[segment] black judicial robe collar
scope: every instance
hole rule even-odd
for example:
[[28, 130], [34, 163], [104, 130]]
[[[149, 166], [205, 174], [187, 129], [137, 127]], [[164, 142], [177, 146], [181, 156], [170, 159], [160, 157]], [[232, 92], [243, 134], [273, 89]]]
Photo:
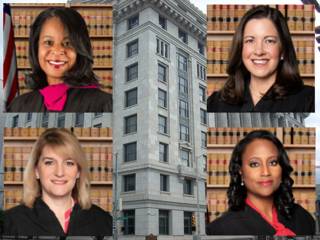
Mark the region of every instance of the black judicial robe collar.
[[41, 198], [37, 198], [34, 204], [33, 210], [31, 210], [24, 205], [18, 206], [5, 211], [4, 235], [7, 236], [112, 236], [112, 217], [100, 208], [94, 205], [88, 210], [82, 210], [78, 203], [75, 204], [73, 210], [70, 215], [70, 221], [68, 227], [67, 233], [64, 232], [59, 222], [54, 213]]
[[232, 105], [226, 102], [218, 100], [218, 92], [214, 92], [208, 99], [207, 104], [208, 104], [208, 108], [207, 112], [265, 112], [263, 113], [272, 112], [315, 112], [315, 102], [314, 104], [315, 92], [314, 87], [309, 86], [305, 86], [297, 93], [290, 95], [286, 96], [283, 100], [277, 101], [261, 99], [258, 103], [254, 106], [249, 87], [250, 79], [245, 81], [244, 96], [244, 101], [245, 101], [243, 105]]
[[[99, 89], [90, 88], [88, 89], [74, 88], [70, 88], [67, 92], [67, 99], [64, 106], [63, 110], [60, 112], [112, 112], [113, 110], [112, 94], [106, 93]], [[44, 97], [38, 90], [34, 90], [34, 91], [27, 93], [13, 99], [11, 103], [7, 108], [7, 112], [54, 112], [56, 111], [47, 110], [44, 103]]]
[[[272, 236], [276, 234], [276, 230], [257, 212], [252, 208], [250, 206], [246, 205], [244, 210], [234, 211], [229, 209], [221, 216], [207, 225], [206, 232], [207, 230], [207, 235], [268, 235]], [[278, 221], [297, 235], [315, 235], [315, 221], [309, 213], [298, 204], [294, 204], [293, 213], [292, 218], [289, 220], [285, 219], [277, 209]]]

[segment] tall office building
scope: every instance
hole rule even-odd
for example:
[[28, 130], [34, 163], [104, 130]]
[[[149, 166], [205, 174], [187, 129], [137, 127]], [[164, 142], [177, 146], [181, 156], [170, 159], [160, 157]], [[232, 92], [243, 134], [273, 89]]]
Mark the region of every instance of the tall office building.
[[[118, 195], [122, 200], [123, 210], [119, 215], [129, 220], [118, 221], [118, 225], [124, 225], [124, 235], [134, 234], [138, 236], [157, 235], [164, 235], [179, 236], [192, 234], [192, 216], [197, 214], [196, 195], [197, 187], [200, 193], [200, 228], [201, 234], [205, 234], [206, 189], [205, 185], [206, 175], [204, 168], [206, 149], [206, 101], [205, 97], [206, 85], [206, 17], [201, 11], [188, 1], [168, 0], [139, 1], [135, 0], [125, 1], [113, 1], [114, 39], [114, 121], [113, 125], [114, 135], [114, 151], [118, 150], [118, 166], [119, 170], [118, 189]], [[199, 167], [199, 184], [196, 186], [196, 163]]]

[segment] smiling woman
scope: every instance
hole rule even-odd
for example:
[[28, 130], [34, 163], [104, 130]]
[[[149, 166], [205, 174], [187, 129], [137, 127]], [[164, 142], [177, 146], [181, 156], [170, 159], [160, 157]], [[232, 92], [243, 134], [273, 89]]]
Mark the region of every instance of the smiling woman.
[[52, 111], [75, 112], [112, 112], [112, 95], [100, 90], [99, 78], [93, 73], [93, 55], [91, 43], [86, 24], [83, 18], [76, 10], [69, 8], [56, 7], [51, 7], [40, 13], [31, 27], [29, 42], [29, 60], [32, 72], [25, 73], [25, 82], [28, 89], [34, 91], [21, 95], [13, 100], [6, 110], [9, 112], [41, 112]]
[[270, 132], [265, 130], [257, 130], [251, 132], [235, 146], [230, 161], [229, 170], [231, 179], [229, 187], [227, 192], [229, 208], [225, 214], [208, 224], [207, 229], [207, 235], [305, 235], [315, 235], [315, 221], [309, 213], [299, 205], [295, 204], [292, 192], [293, 179], [289, 176], [293, 169], [289, 163], [289, 159], [283, 146], [277, 137]]
[[235, 32], [230, 50], [228, 66], [227, 65], [228, 80], [221, 90], [212, 94], [208, 99], [207, 104], [207, 112], [314, 112], [314, 87], [304, 85], [299, 73], [296, 54], [289, 30], [285, 19], [280, 11], [274, 8], [267, 6], [258, 6], [251, 9], [244, 15]]
[[4, 236], [62, 236], [66, 235], [71, 236], [112, 236], [112, 218], [108, 213], [90, 202], [90, 186], [88, 164], [81, 146], [76, 137], [70, 131], [63, 129], [48, 129], [38, 138], [32, 150], [26, 169], [24, 176], [24, 193], [23, 200], [24, 204], [5, 211]]

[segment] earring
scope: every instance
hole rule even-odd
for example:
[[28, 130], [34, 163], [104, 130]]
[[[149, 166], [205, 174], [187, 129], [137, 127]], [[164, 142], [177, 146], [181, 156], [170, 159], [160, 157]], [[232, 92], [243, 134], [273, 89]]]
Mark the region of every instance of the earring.
[[79, 177], [80, 176], [75, 177], [78, 179]]
[[281, 60], [283, 60], [284, 59], [282, 55]]
[[39, 179], [39, 176], [36, 176], [36, 179]]
[[242, 180], [241, 185], [242, 186], [244, 186], [244, 182]]

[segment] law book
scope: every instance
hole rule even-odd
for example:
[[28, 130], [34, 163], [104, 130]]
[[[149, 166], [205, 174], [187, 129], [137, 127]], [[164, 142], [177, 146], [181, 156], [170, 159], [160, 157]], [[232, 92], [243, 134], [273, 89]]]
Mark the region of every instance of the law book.
[[20, 11], [19, 14], [19, 23], [20, 27], [19, 31], [19, 35], [24, 36], [26, 35], [26, 29], [27, 25], [26, 24], [26, 11]]
[[225, 4], [221, 5], [221, 21], [220, 29], [223, 31], [227, 31], [228, 29], [228, 13], [229, 5]]
[[283, 143], [286, 144], [291, 144], [291, 132], [292, 128], [290, 127], [284, 127], [283, 130]]
[[295, 30], [298, 31], [303, 31], [304, 29], [304, 5], [296, 5], [296, 25]]
[[30, 35], [31, 25], [31, 11], [29, 10], [27, 11], [26, 12], [26, 35], [28, 36]]
[[109, 34], [109, 30], [108, 26], [109, 22], [108, 17], [109, 19], [108, 15], [109, 17], [109, 12], [105, 10], [103, 11], [102, 12], [102, 35], [107, 35]]
[[228, 30], [235, 31], [236, 29], [236, 22], [237, 22], [236, 20], [235, 5], [229, 5], [228, 14]]
[[305, 73], [305, 56], [306, 46], [306, 42], [304, 41], [298, 41], [298, 53], [297, 57], [298, 61], [298, 65], [300, 73]]
[[312, 127], [308, 128], [309, 131], [308, 136], [309, 139], [308, 142], [310, 145], [315, 145], [316, 143], [316, 128]]
[[285, 17], [285, 15], [286, 5], [277, 5], [277, 9], [281, 12], [284, 17]]
[[110, 10], [108, 12], [108, 34], [112, 36], [113, 36], [113, 12], [114, 11]]
[[212, 74], [213, 72], [213, 45], [214, 45], [212, 40], [208, 40], [207, 43], [207, 72], [208, 74]]
[[220, 4], [216, 4], [214, 5], [213, 6], [213, 30], [218, 31], [221, 29], [221, 15], [222, 13], [221, 6]]
[[308, 128], [302, 127], [300, 128], [301, 138], [301, 144], [308, 144], [308, 139], [309, 141], [308, 136]]
[[230, 41], [223, 40], [222, 42], [221, 40], [221, 68], [220, 72], [224, 74], [228, 71], [226, 71], [227, 69], [228, 61], [229, 57], [229, 53]]
[[301, 144], [300, 129], [299, 127], [294, 127], [293, 130], [293, 144]]
[[213, 16], [214, 18], [213, 10], [214, 12], [213, 7], [213, 5], [208, 4], [207, 7], [207, 31], [212, 31], [213, 29]]
[[102, 11], [97, 11], [96, 14], [96, 35], [102, 35]]
[[292, 31], [296, 30], [296, 20], [295, 22], [296, 14], [296, 5], [287, 5], [287, 22], [289, 30]]
[[305, 73], [314, 73], [314, 57], [313, 59], [314, 52], [314, 41], [305, 41], [306, 46], [305, 47]]
[[99, 206], [100, 206], [100, 191], [98, 190], [91, 190], [90, 193], [90, 197], [91, 203], [96, 205]]

